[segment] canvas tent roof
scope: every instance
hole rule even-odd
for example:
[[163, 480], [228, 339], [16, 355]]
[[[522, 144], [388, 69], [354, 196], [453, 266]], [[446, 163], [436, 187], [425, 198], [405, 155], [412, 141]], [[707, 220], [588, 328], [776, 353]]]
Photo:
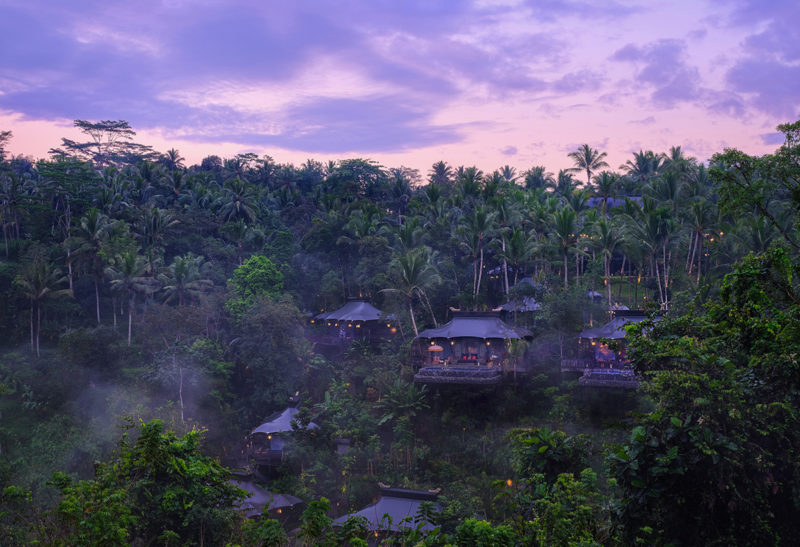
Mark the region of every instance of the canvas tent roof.
[[[383, 530], [388, 528], [388, 521], [384, 521], [384, 515], [388, 515], [391, 519], [390, 531], [398, 531], [403, 527], [417, 527], [413, 520], [418, 513], [420, 505], [425, 501], [436, 502], [437, 495], [429, 492], [395, 488], [381, 488], [382, 495], [377, 502], [357, 512], [342, 516], [334, 520], [334, 524], [342, 525], [350, 516], [363, 516], [368, 522], [369, 530]], [[435, 527], [430, 523], [424, 523], [420, 529], [428, 531]], [[407, 517], [411, 517], [412, 522], [399, 522]], [[441, 511], [441, 507], [436, 504], [435, 511]]]
[[[283, 432], [292, 431], [291, 423], [299, 411], [296, 407], [289, 407], [272, 415], [262, 424], [253, 430], [251, 434], [269, 434]], [[314, 422], [310, 422], [308, 427], [315, 430], [318, 426]]]
[[243, 511], [247, 519], [262, 514], [265, 506], [270, 510], [289, 507], [302, 503], [302, 499], [286, 494], [278, 494], [268, 491], [252, 481], [236, 480], [229, 481], [249, 493], [249, 496], [243, 500], [239, 505], [239, 509]]
[[441, 327], [422, 331], [415, 339], [423, 339], [442, 338], [446, 339], [470, 337], [488, 339], [519, 339], [533, 336], [530, 331], [521, 327], [513, 327], [508, 325], [500, 319], [498, 313], [484, 312], [463, 312], [455, 315], [451, 321]]
[[351, 321], [375, 321], [383, 317], [387, 317], [382, 311], [376, 308], [366, 301], [350, 301], [340, 308], [330, 312], [319, 313], [315, 318], [322, 320]]
[[627, 334], [624, 327], [627, 325], [637, 323], [648, 318], [644, 315], [636, 316], [617, 316], [608, 323], [599, 327], [590, 328], [583, 331], [579, 334], [579, 338], [595, 339], [599, 338], [616, 339], [623, 339]]

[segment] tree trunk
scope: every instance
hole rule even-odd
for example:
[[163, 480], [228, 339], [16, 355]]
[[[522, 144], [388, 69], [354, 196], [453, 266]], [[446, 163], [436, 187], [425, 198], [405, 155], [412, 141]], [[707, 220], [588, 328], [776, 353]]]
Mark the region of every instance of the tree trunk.
[[703, 240], [702, 236], [699, 240], [698, 248], [699, 247], [698, 251], [697, 270], [696, 281], [699, 285], [701, 274], [701, 270], [703, 254]]
[[36, 309], [37, 313], [36, 339], [36, 352], [37, 358], [40, 357], [40, 338], [41, 316], [41, 303], [37, 301]]
[[132, 294], [129, 300], [128, 319], [128, 323], [127, 344], [129, 348], [131, 344], [132, 322], [132, 311], [134, 302], [133, 301], [133, 297]]
[[94, 282], [95, 286], [96, 306], [96, 312], [97, 324], [99, 325], [101, 324], [100, 311], [99, 288], [99, 282], [96, 276]]
[[564, 287], [565, 291], [568, 290], [568, 260], [567, 251], [565, 248], [564, 251], [563, 263], [564, 283]]
[[34, 309], [33, 300], [31, 300], [30, 313], [30, 340], [31, 352], [33, 353], [35, 349], [34, 330]]
[[[503, 259], [504, 283], [505, 291], [505, 295], [508, 296], [509, 292], [509, 285], [508, 272], [507, 261], [505, 257]], [[501, 248], [504, 255], [506, 250], [505, 242], [505, 238], [501, 236]]]
[[413, 305], [411, 301], [409, 299], [409, 311], [413, 329], [416, 337], [419, 334], [415, 320], [414, 315]]

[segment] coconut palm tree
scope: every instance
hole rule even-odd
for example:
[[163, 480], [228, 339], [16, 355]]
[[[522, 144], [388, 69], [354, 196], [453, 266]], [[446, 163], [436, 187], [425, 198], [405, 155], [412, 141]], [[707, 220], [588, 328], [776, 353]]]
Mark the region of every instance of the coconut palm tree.
[[524, 185], [526, 189], [536, 189], [552, 187], [554, 183], [554, 178], [553, 173], [548, 172], [544, 166], [535, 166], [523, 173], [524, 181]]
[[576, 166], [568, 170], [572, 171], [585, 171], [587, 176], [587, 187], [591, 186], [591, 174], [596, 171], [604, 167], [608, 167], [608, 163], [603, 159], [607, 156], [607, 152], [601, 152], [595, 149], [591, 148], [588, 144], [584, 144], [575, 151], [568, 154]]
[[604, 269], [604, 281], [606, 288], [609, 310], [612, 306], [611, 287], [610, 264], [614, 253], [621, 244], [622, 240], [620, 233], [612, 221], [604, 219], [602, 219], [593, 225], [593, 235], [592, 242], [595, 249], [601, 253], [603, 257]]
[[473, 306], [477, 308], [478, 296], [480, 292], [484, 262], [485, 246], [494, 234], [496, 227], [496, 213], [488, 211], [485, 206], [477, 206], [471, 215], [462, 217], [457, 233], [461, 237], [460, 246], [469, 253], [473, 263]]
[[[72, 291], [67, 288], [58, 288], [68, 281], [66, 276], [62, 274], [61, 270], [43, 257], [36, 256], [33, 260], [22, 267], [14, 282], [22, 291], [24, 296], [30, 300], [30, 317], [31, 351], [35, 350], [36, 356], [40, 357], [40, 340], [42, 307], [46, 301], [72, 295]], [[34, 330], [34, 315], [36, 319]]]
[[395, 286], [390, 288], [382, 289], [381, 292], [386, 292], [402, 294], [407, 300], [410, 317], [415, 336], [419, 334], [416, 322], [413, 304], [416, 298], [420, 298], [428, 306], [434, 325], [438, 326], [427, 296], [426, 291], [439, 283], [441, 279], [433, 263], [433, 256], [427, 247], [421, 247], [409, 251], [395, 258], [392, 270], [395, 274]]
[[177, 300], [179, 306], [184, 306], [187, 297], [194, 298], [214, 288], [211, 280], [202, 278], [202, 271], [207, 264], [202, 256], [197, 256], [190, 252], [183, 256], [175, 257], [166, 271], [159, 274], [158, 278], [163, 284], [164, 302], [168, 303]]
[[564, 289], [568, 291], [568, 256], [569, 252], [577, 243], [579, 238], [577, 220], [577, 216], [574, 210], [570, 207], [563, 207], [552, 216], [552, 227], [551, 236], [560, 249], [563, 260]]
[[607, 171], [603, 171], [594, 177], [594, 195], [602, 199], [602, 207], [601, 209], [604, 216], [607, 216], [608, 201], [616, 197], [619, 178], [619, 175], [615, 173]]
[[114, 223], [108, 216], [93, 208], [88, 211], [80, 220], [75, 229], [74, 241], [76, 245], [76, 254], [80, 260], [88, 264], [95, 285], [96, 313], [98, 326], [101, 322], [99, 287], [104, 275], [104, 266], [101, 252]]
[[148, 264], [144, 257], [133, 251], [128, 251], [115, 257], [112, 264], [106, 267], [105, 272], [111, 279], [111, 288], [117, 292], [128, 296], [128, 322], [127, 345], [131, 344], [133, 309], [134, 311], [136, 292], [154, 280], [143, 277], [148, 268]]

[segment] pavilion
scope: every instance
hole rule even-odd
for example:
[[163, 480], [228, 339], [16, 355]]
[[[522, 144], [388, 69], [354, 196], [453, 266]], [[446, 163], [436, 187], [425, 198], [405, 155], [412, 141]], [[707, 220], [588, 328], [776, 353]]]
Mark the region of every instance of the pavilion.
[[500, 319], [500, 312], [468, 312], [454, 311], [452, 320], [443, 326], [422, 331], [414, 340], [412, 347], [412, 356], [413, 364], [418, 370], [414, 380], [419, 383], [484, 384], [499, 383], [502, 377], [503, 363], [509, 359], [509, 346], [513, 341], [531, 339], [533, 335], [528, 329], [508, 325]]
[[394, 315], [386, 314], [362, 298], [349, 301], [343, 306], [333, 311], [320, 313], [311, 319], [311, 323], [322, 327], [326, 335], [315, 341], [326, 345], [336, 345], [345, 344], [357, 339], [369, 339], [386, 338], [397, 332]]
[[[250, 458], [260, 465], [277, 465], [285, 461], [288, 444], [291, 434], [294, 430], [293, 424], [299, 411], [294, 403], [283, 410], [275, 413], [268, 417], [266, 421], [254, 429], [251, 433], [248, 445]], [[317, 429], [319, 426], [313, 422], [309, 422], [306, 429]]]
[[432, 523], [419, 519], [421, 505], [426, 502], [433, 504], [433, 512], [441, 512], [441, 506], [437, 503], [438, 493], [427, 491], [398, 488], [382, 487], [380, 490], [381, 496], [375, 503], [357, 512], [341, 516], [333, 521], [334, 526], [342, 526], [350, 517], [362, 517], [366, 519], [368, 531], [389, 533], [401, 531], [402, 528], [415, 528], [419, 526], [422, 531], [430, 531], [435, 527]]

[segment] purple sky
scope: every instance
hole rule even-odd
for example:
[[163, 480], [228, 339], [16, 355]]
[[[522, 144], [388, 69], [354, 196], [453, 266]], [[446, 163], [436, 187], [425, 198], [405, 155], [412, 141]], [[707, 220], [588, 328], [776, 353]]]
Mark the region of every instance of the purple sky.
[[778, 147], [774, 126], [800, 118], [800, 4], [797, 0], [681, 1], [508, 0], [463, 2], [434, 0], [288, 0], [180, 0], [120, 2], [105, 0], [0, 0], [0, 130], [13, 130], [10, 152], [42, 157], [64, 137], [77, 138], [71, 120], [126, 119], [138, 133], [137, 140], [162, 151], [174, 146], [193, 164], [209, 153], [229, 157], [241, 152], [269, 154], [279, 163], [367, 156], [387, 166], [409, 166], [426, 173], [434, 161], [476, 166], [488, 172], [508, 163], [521, 171], [540, 163], [553, 172], [572, 165], [566, 154], [584, 143], [607, 152], [614, 169], [642, 148], [661, 152], [676, 144], [702, 161], [727, 146], [762, 155]]

